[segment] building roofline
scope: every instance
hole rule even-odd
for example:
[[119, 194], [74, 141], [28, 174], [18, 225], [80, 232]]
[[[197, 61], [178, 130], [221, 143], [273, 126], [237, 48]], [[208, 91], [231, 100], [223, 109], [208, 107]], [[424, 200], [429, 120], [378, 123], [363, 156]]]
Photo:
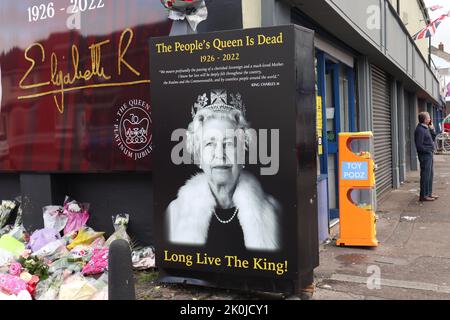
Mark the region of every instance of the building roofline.
[[432, 54], [439, 57], [440, 58], [447, 61], [448, 62], [450, 62], [450, 53], [444, 52], [446, 51], [441, 51], [440, 49], [435, 47], [436, 46], [432, 46], [431, 49], [431, 54]]

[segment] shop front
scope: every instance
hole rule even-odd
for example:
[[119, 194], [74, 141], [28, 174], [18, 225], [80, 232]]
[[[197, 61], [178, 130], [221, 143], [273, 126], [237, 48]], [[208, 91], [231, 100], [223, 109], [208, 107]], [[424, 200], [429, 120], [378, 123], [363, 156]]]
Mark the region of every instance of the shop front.
[[340, 132], [356, 132], [355, 84], [355, 78], [353, 65], [349, 66], [343, 62], [336, 59], [325, 52], [317, 48], [316, 53], [318, 65], [317, 69], [318, 85], [318, 94], [324, 103], [322, 108], [323, 118], [323, 153], [320, 157], [320, 174], [327, 177], [328, 185], [328, 199], [329, 217], [330, 227], [338, 221], [339, 217], [338, 170], [338, 160], [339, 151], [337, 138]]

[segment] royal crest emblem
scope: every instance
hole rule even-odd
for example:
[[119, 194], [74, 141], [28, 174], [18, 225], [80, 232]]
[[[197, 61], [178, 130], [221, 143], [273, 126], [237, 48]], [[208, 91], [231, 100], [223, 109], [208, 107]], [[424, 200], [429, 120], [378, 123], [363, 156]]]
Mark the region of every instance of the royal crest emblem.
[[143, 159], [152, 153], [152, 140], [151, 127], [152, 125], [150, 105], [140, 100], [131, 100], [119, 107], [117, 115], [114, 133], [117, 145], [124, 155], [135, 160]]
[[125, 119], [123, 122], [123, 130], [125, 131], [126, 143], [130, 145], [144, 144], [148, 141], [149, 119], [142, 118], [141, 120], [137, 115], [131, 114], [129, 119]]

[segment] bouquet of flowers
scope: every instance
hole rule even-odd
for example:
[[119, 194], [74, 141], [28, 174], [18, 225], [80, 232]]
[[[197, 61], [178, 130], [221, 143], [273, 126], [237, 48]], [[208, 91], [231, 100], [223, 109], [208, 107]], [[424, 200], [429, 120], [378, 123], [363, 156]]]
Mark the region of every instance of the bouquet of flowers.
[[[68, 219], [68, 217], [64, 211], [64, 208], [59, 206], [47, 206], [43, 208], [43, 212], [44, 224], [45, 228], [51, 228], [57, 230], [58, 232], [62, 231], [65, 227], [67, 223]], [[72, 204], [71, 208], [73, 208], [74, 204]]]
[[39, 279], [46, 280], [48, 277], [48, 270], [49, 268], [47, 264], [41, 259], [35, 256], [30, 256], [26, 257], [22, 256], [16, 261], [22, 265], [23, 269], [25, 269], [32, 275], [39, 277]]
[[66, 257], [68, 262], [72, 263], [73, 262], [81, 262], [84, 266], [87, 262], [91, 260], [93, 253], [94, 247], [89, 245], [78, 245], [70, 251], [68, 255]]
[[0, 206], [0, 228], [3, 228], [7, 222], [10, 216], [12, 211], [16, 208], [17, 204], [15, 201], [9, 201], [3, 200]]
[[94, 248], [92, 257], [82, 270], [83, 275], [94, 275], [102, 273], [108, 270], [108, 264], [109, 250], [108, 248], [104, 248], [102, 249], [95, 249]]
[[1, 237], [6, 234], [9, 234], [13, 229], [14, 228], [10, 225], [6, 225], [5, 227], [1, 228], [0, 229], [0, 237]]
[[115, 231], [107, 240], [105, 246], [109, 247], [112, 242], [118, 239], [123, 239], [127, 241], [128, 243], [132, 243], [131, 242], [130, 238], [126, 231], [129, 221], [129, 214], [119, 214], [112, 218]]
[[27, 283], [19, 277], [8, 274], [0, 274], [0, 292], [4, 292], [8, 295], [17, 295], [22, 291], [26, 291], [27, 289]]
[[18, 225], [20, 226], [15, 226], [8, 234], [14, 238], [24, 243], [28, 243], [30, 240], [30, 236], [28, 232], [26, 230], [23, 225]]
[[67, 271], [71, 273], [81, 272], [85, 264], [85, 263], [82, 258], [82, 257], [77, 258], [73, 256], [66, 256], [54, 261], [50, 266], [49, 269], [49, 273], [53, 275], [59, 272]]
[[133, 268], [137, 269], [138, 270], [143, 270], [151, 268], [153, 268], [156, 266], [155, 261], [155, 249], [152, 247], [146, 247], [138, 249], [137, 249], [132, 252], [132, 260]]
[[88, 246], [92, 244], [96, 239], [103, 237], [104, 232], [97, 232], [92, 229], [93, 228], [87, 227], [82, 227], [79, 231], [76, 237], [67, 247], [67, 249], [71, 250], [78, 246], [82, 245], [86, 245]]
[[59, 272], [55, 272], [52, 276], [45, 280], [38, 283], [36, 287], [36, 292], [35, 296], [37, 300], [53, 300], [57, 299], [60, 288], [64, 280], [63, 272], [61, 269]]
[[11, 228], [9, 232], [9, 236], [10, 235], [16, 239], [24, 243], [28, 243], [30, 239], [30, 235], [29, 234], [23, 225], [23, 212], [22, 207], [21, 196], [17, 197], [15, 201], [17, 205], [17, 211], [15, 219], [14, 226], [11, 226]]
[[199, 23], [207, 19], [208, 13], [206, 5], [204, 0], [161, 0], [161, 3], [170, 11], [169, 18], [173, 20], [187, 20], [192, 29], [195, 31]]
[[61, 238], [59, 232], [53, 229], [48, 228], [44, 228], [36, 231], [31, 235], [30, 240], [28, 244], [28, 247], [32, 249], [33, 253], [38, 251], [50, 243], [60, 239]]
[[125, 227], [128, 225], [129, 221], [129, 215], [127, 214], [120, 214], [115, 217], [115, 220], [113, 216], [113, 223], [116, 230], [120, 227]]
[[81, 273], [77, 273], [72, 275], [65, 279], [59, 290], [58, 300], [90, 300], [99, 290], [91, 284]]
[[22, 199], [20, 195], [19, 197], [17, 197], [15, 201], [18, 207], [15, 221], [14, 226], [15, 227], [21, 226], [23, 223], [23, 214], [22, 203]]
[[82, 204], [74, 200], [70, 200], [67, 196], [64, 203], [64, 214], [68, 217], [67, 222], [64, 229], [64, 233], [65, 235], [74, 231], [77, 231], [84, 226], [87, 222], [89, 218], [89, 204]]

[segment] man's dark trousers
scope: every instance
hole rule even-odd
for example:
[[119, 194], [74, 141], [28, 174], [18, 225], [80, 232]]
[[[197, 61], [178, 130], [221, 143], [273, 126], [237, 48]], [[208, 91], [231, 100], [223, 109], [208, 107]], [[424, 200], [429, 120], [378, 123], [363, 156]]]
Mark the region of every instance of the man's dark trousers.
[[433, 188], [433, 177], [434, 173], [433, 166], [433, 153], [419, 153], [418, 156], [420, 164], [420, 197], [423, 198], [432, 196]]

